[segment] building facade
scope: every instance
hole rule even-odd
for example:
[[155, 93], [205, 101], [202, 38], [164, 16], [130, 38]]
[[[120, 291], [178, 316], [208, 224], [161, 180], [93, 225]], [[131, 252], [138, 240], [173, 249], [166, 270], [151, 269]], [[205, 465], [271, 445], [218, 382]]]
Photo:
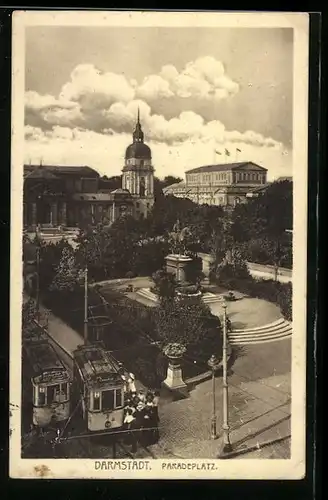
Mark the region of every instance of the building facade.
[[23, 208], [24, 227], [33, 229], [39, 226], [44, 228], [67, 227], [81, 227], [100, 224], [109, 225], [122, 216], [147, 217], [154, 204], [154, 169], [151, 162], [151, 150], [144, 142], [144, 135], [142, 130], [138, 112], [138, 117], [135, 129], [133, 133], [133, 143], [127, 147], [125, 155], [125, 163], [122, 176], [122, 187], [113, 190], [100, 189], [100, 178], [99, 173], [87, 166], [24, 165], [24, 185]]
[[250, 193], [259, 188], [265, 188], [267, 185], [267, 169], [264, 168], [252, 162], [241, 162], [237, 163], [215, 165], [211, 165], [199, 167], [186, 171], [185, 176], [185, 181], [169, 186], [163, 189], [164, 195], [173, 195], [182, 198], [187, 198], [198, 204], [203, 204], [227, 206], [233, 206], [246, 201]]

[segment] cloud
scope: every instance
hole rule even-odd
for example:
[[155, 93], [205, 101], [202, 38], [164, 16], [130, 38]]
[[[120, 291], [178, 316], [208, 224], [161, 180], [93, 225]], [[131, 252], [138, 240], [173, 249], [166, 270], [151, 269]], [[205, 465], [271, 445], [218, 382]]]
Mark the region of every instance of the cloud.
[[54, 125], [69, 126], [74, 126], [82, 124], [84, 120], [79, 103], [77, 103], [66, 99], [61, 96], [58, 99], [50, 95], [42, 95], [32, 91], [28, 91], [25, 95], [25, 123], [44, 128], [48, 128]]
[[151, 75], [146, 77], [141, 85], [137, 89], [137, 96], [145, 100], [153, 100], [163, 98], [169, 98], [174, 96], [173, 92], [170, 88], [170, 83], [159, 75]]
[[135, 95], [134, 89], [124, 76], [109, 72], [103, 73], [94, 66], [90, 64], [78, 65], [72, 72], [70, 81], [63, 86], [61, 90], [60, 97], [65, 100], [79, 102], [84, 109], [99, 104], [106, 106], [118, 101], [127, 102], [131, 101]]
[[233, 81], [229, 76], [225, 74], [225, 70], [223, 64], [219, 61], [212, 57], [209, 56], [196, 59], [196, 61], [187, 63], [184, 69], [179, 73], [177, 69], [172, 65], [167, 65], [162, 68], [160, 75], [165, 81], [169, 82], [171, 91], [176, 95], [183, 98], [194, 97], [200, 99], [205, 99], [220, 100], [235, 94], [239, 91], [239, 87], [238, 83]]
[[[216, 101], [230, 97], [239, 92], [239, 86], [226, 73], [222, 63], [211, 57], [204, 57], [188, 63], [180, 72], [174, 65], [163, 66], [158, 75], [148, 75], [142, 82], [113, 73], [103, 73], [90, 64], [78, 65], [71, 74], [70, 81], [64, 84], [58, 96], [41, 95], [33, 91], [26, 92], [25, 136], [26, 160], [38, 161], [42, 157], [44, 162], [63, 164], [88, 164], [106, 175], [117, 174], [123, 165], [125, 148], [130, 144], [138, 107], [146, 141], [152, 149], [155, 167], [158, 175], [176, 174], [182, 176], [185, 169], [219, 160], [212, 155], [215, 149], [223, 151], [226, 147], [233, 155], [237, 147], [243, 151], [239, 158], [270, 164], [272, 159], [276, 162], [275, 171], [281, 163], [282, 144], [255, 131], [228, 130], [220, 120], [205, 121], [201, 115], [190, 110], [180, 111], [172, 119], [156, 112], [155, 99], [171, 99], [175, 102], [186, 99], [187, 106], [192, 106], [190, 99]], [[290, 162], [290, 156], [284, 155], [283, 163]]]
[[[26, 126], [25, 131], [25, 162], [39, 163], [42, 158], [44, 164], [75, 165], [87, 165], [98, 170], [101, 174], [110, 176], [120, 174], [123, 166], [125, 149], [131, 140], [130, 134], [122, 133], [99, 133], [81, 128], [54, 127], [53, 130], [43, 131], [39, 128]], [[290, 151], [286, 154], [285, 148], [269, 148], [247, 143], [226, 142], [222, 144], [214, 140], [193, 140], [187, 139], [177, 144], [168, 145], [163, 142], [152, 140], [147, 143], [151, 146], [155, 175], [162, 177], [171, 174], [183, 177], [185, 170], [202, 165], [224, 162], [224, 156], [214, 156], [215, 149], [221, 151], [226, 148], [231, 152], [229, 160], [234, 161], [237, 147], [242, 150], [238, 155], [238, 161], [253, 161], [267, 168], [269, 179], [284, 175], [291, 175], [292, 169], [292, 159]]]

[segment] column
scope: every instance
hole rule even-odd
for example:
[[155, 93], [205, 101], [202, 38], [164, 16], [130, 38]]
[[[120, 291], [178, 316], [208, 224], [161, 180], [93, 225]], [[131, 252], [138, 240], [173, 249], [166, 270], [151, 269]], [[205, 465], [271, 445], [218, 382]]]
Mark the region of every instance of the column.
[[53, 226], [57, 226], [58, 222], [58, 209], [57, 202], [51, 204], [51, 218], [50, 222], [52, 225]]
[[68, 225], [67, 224], [67, 203], [65, 202], [62, 203], [61, 215], [61, 219], [60, 223], [64, 226]]
[[151, 194], [153, 197], [154, 193], [154, 177], [152, 173], [150, 177], [151, 185]]
[[32, 205], [32, 225], [35, 226], [37, 225], [37, 205], [34, 201], [31, 205]]

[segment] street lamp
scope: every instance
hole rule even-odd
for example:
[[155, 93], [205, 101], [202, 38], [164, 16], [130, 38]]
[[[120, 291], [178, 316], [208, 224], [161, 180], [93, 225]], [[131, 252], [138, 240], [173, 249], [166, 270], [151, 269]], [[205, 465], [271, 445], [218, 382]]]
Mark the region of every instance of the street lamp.
[[228, 391], [227, 368], [227, 322], [226, 303], [223, 303], [223, 364], [223, 423], [222, 427], [223, 433], [223, 452], [226, 453], [231, 451], [231, 446], [229, 432], [230, 428], [228, 418]]
[[217, 438], [216, 419], [216, 414], [215, 393], [215, 371], [218, 367], [219, 366], [219, 362], [215, 355], [212, 355], [208, 361], [208, 366], [211, 368], [212, 372], [212, 394], [213, 408], [213, 412], [211, 422], [211, 436], [212, 440]]

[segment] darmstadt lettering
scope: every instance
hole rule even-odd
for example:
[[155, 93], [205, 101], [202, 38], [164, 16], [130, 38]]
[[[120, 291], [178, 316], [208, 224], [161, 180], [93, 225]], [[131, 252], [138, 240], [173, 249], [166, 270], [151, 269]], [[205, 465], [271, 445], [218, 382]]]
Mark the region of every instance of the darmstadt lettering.
[[98, 460], [100, 461], [95, 461], [95, 470], [117, 470], [122, 471], [145, 470], [151, 470], [150, 461], [148, 460], [133, 460], [129, 461], [113, 460], [106, 460], [102, 461]]

